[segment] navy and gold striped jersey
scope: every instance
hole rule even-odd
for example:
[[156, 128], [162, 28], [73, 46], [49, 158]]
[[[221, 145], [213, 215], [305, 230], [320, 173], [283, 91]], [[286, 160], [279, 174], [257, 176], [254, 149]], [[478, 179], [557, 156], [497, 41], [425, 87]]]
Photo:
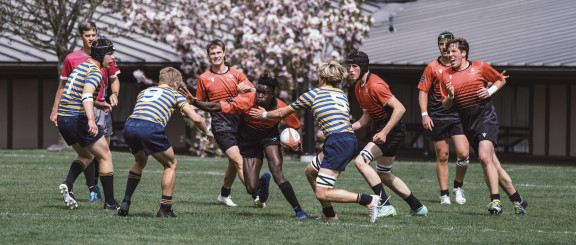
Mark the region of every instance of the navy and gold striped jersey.
[[82, 96], [85, 86], [91, 86], [95, 88], [93, 95], [95, 100], [100, 90], [102, 79], [102, 73], [98, 67], [91, 58], [76, 67], [68, 77], [65, 87], [65, 90], [60, 101], [58, 109], [58, 116], [76, 116], [85, 115], [85, 111], [82, 102]]
[[294, 111], [304, 109], [311, 108], [316, 122], [321, 128], [326, 137], [334, 133], [339, 133], [343, 132], [352, 133], [354, 132], [351, 126], [350, 119], [350, 107], [346, 96], [342, 90], [329, 86], [323, 86], [302, 94], [296, 101], [289, 105], [290, 109]]
[[158, 86], [149, 88], [140, 92], [138, 96], [134, 111], [129, 118], [150, 121], [161, 125], [165, 127], [175, 108], [182, 110], [189, 105], [186, 99], [170, 86], [166, 84], [162, 84]]

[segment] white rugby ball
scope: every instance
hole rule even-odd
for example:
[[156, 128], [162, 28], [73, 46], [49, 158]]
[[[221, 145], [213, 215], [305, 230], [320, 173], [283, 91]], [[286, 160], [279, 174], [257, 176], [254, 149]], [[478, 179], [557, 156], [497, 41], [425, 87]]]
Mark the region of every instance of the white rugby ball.
[[283, 145], [289, 147], [293, 147], [299, 144], [301, 140], [299, 133], [296, 130], [292, 128], [287, 128], [283, 130], [280, 135], [280, 140]]

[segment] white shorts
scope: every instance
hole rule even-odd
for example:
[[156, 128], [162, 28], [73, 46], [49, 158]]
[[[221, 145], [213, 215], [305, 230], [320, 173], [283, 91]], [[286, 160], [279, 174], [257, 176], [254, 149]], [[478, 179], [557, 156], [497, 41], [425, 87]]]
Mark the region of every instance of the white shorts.
[[103, 130], [103, 136], [111, 136], [113, 133], [112, 121], [111, 117], [111, 113], [107, 113], [99, 109], [95, 108], [94, 109], [94, 113], [95, 121], [100, 130]]

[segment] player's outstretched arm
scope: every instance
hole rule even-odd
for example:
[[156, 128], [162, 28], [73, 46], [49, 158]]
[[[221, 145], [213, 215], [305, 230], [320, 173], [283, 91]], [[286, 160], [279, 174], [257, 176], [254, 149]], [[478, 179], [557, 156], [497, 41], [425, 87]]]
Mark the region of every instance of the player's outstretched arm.
[[183, 112], [187, 117], [191, 119], [195, 126], [196, 127], [201, 130], [204, 135], [208, 137], [209, 140], [213, 140], [214, 137], [212, 133], [201, 116], [197, 114], [194, 110], [192, 106], [186, 106], [183, 110]]
[[259, 108], [253, 108], [250, 110], [250, 114], [253, 118], [258, 119], [280, 119], [285, 117], [295, 112], [290, 109], [290, 107], [284, 107], [271, 111], [267, 111], [263, 108], [261, 107], [257, 107]]
[[187, 99], [189, 103], [204, 111], [211, 112], [220, 112], [222, 109], [220, 103], [209, 102], [199, 101], [190, 93], [188, 89], [184, 87], [180, 87], [178, 91], [179, 93]]

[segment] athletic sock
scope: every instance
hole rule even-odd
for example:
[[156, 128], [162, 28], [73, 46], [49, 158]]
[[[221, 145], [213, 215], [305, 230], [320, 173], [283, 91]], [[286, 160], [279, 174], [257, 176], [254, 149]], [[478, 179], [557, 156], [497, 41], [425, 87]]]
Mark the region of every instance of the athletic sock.
[[449, 191], [447, 190], [441, 190], [440, 193], [441, 196], [445, 196], [443, 195], [449, 196]]
[[459, 182], [456, 180], [454, 180], [453, 186], [454, 184], [454, 189], [459, 188], [461, 188], [463, 186], [463, 182]]
[[285, 198], [290, 204], [295, 211], [297, 211], [301, 210], [300, 205], [297, 199], [292, 186], [291, 185], [289, 181], [287, 181], [280, 184], [279, 187]]
[[69, 190], [67, 191], [72, 192], [73, 187], [74, 183], [78, 176], [82, 173], [83, 169], [83, 166], [81, 162], [77, 160], [75, 160], [71, 165], [65, 181], [65, 184], [68, 186]]
[[114, 175], [113, 171], [108, 173], [103, 173], [100, 175], [100, 179], [102, 184], [103, 189], [105, 198], [105, 202], [110, 204], [111, 202], [115, 200], [114, 195]]
[[380, 201], [380, 205], [391, 205], [389, 201], [389, 197], [387, 195], [385, 191], [382, 183], [380, 183], [376, 185], [371, 187], [375, 194], [376, 195], [380, 196], [381, 200]]
[[95, 171], [94, 176], [94, 185], [98, 185], [99, 173], [99, 168], [100, 164], [99, 163], [95, 158], [93, 162], [94, 163], [94, 167]]
[[221, 191], [220, 195], [224, 197], [228, 197], [230, 195], [231, 191], [232, 190], [224, 187], [221, 187]]
[[88, 187], [92, 187], [95, 186], [95, 171], [96, 173], [95, 163], [93, 163], [97, 160], [94, 158], [88, 165], [84, 170], [84, 175], [86, 180], [86, 184]]
[[404, 199], [409, 205], [412, 210], [417, 210], [421, 207], [423, 206], [421, 202], [411, 193], [408, 197]]
[[497, 200], [495, 199], [500, 200], [500, 194], [499, 193], [497, 194], [492, 194], [490, 195], [491, 201], [495, 200]]
[[322, 211], [325, 216], [328, 217], [332, 217], [336, 216], [335, 212], [333, 208], [332, 203], [328, 203], [322, 207]]
[[511, 202], [521, 202], [522, 200], [522, 199], [519, 193], [516, 191], [515, 193], [509, 196]]
[[124, 200], [131, 200], [131, 196], [132, 196], [139, 183], [141, 179], [142, 174], [139, 174], [132, 171], [129, 171], [129, 173], [126, 186]]
[[168, 196], [162, 195], [161, 206], [160, 204], [161, 208], [170, 209], [171, 209], [172, 205], [172, 196]]
[[373, 197], [369, 195], [358, 193], [357, 200], [355, 201], [361, 205], [365, 206], [369, 205], [372, 201]]

